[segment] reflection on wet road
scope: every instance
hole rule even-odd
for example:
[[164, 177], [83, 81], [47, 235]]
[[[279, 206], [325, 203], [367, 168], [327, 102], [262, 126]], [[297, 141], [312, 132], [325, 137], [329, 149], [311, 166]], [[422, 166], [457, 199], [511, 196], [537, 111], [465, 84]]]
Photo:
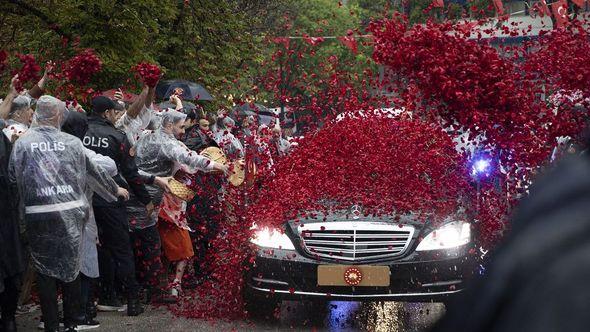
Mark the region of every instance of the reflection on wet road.
[[[396, 332], [409, 331], [426, 331], [444, 312], [444, 305], [436, 303], [406, 303], [384, 302], [363, 303], [355, 302], [332, 302], [316, 303], [292, 301], [284, 301], [281, 307], [278, 319], [271, 320], [235, 321], [187, 319], [172, 316], [166, 308], [147, 307], [147, 312], [137, 317], [128, 317], [123, 312], [99, 313], [98, 319], [101, 323], [101, 327], [92, 331], [103, 332], [133, 332], [156, 331], [184, 332], [189, 331], [209, 332], [228, 331], [367, 331], [373, 332], [390, 331]], [[41, 314], [39, 309], [30, 313], [21, 315], [17, 319], [19, 331], [30, 332], [35, 332]]]
[[390, 302], [342, 302], [338, 301], [326, 302], [316, 302], [284, 301], [281, 306], [279, 318], [273, 322], [255, 322], [255, 326], [276, 329], [308, 330], [313, 329], [320, 331], [416, 331], [425, 331], [445, 313], [444, 305], [439, 303], [412, 303]]

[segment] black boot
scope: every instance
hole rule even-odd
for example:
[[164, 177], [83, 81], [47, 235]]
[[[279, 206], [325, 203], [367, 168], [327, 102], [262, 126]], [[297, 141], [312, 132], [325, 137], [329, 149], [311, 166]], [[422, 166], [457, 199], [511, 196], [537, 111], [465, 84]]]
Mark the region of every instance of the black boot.
[[131, 295], [128, 299], [127, 312], [128, 316], [137, 316], [144, 312], [144, 309], [142, 305], [138, 296], [135, 296], [131, 297]]

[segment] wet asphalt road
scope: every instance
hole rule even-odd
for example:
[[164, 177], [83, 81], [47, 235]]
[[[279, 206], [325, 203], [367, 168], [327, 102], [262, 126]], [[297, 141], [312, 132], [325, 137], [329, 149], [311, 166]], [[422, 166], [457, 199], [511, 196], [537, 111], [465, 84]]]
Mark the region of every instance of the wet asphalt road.
[[[164, 308], [148, 308], [147, 312], [138, 317], [128, 317], [121, 313], [99, 313], [98, 319], [101, 323], [101, 328], [89, 330], [99, 332], [105, 331], [122, 332], [151, 331], [228, 331], [232, 330], [243, 331], [392, 331], [424, 331], [441, 317], [444, 312], [444, 305], [437, 303], [407, 303], [385, 302], [362, 303], [354, 302], [327, 302], [326, 305], [312, 306], [305, 302], [293, 301], [284, 301], [281, 307], [279, 319], [270, 320], [236, 321], [229, 322], [219, 321], [215, 322], [174, 317]], [[19, 331], [35, 331], [39, 320], [40, 309], [31, 313], [19, 316], [17, 320]]]

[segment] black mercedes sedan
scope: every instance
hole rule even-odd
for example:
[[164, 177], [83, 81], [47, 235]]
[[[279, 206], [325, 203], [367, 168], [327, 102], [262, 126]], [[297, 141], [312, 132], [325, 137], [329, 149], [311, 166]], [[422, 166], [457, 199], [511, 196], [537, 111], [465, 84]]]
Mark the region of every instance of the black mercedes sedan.
[[363, 301], [381, 301], [444, 302], [451, 296], [463, 290], [465, 280], [474, 274], [478, 265], [472, 223], [460, 214], [437, 222], [412, 214], [394, 217], [390, 216], [378, 217], [364, 215], [360, 206], [354, 205], [347, 211], [307, 220], [286, 222], [283, 230], [257, 229], [251, 241], [257, 248], [255, 261], [247, 276], [245, 299], [247, 306], [255, 306], [258, 311], [264, 306], [276, 306], [281, 300], [294, 299], [313, 299]]

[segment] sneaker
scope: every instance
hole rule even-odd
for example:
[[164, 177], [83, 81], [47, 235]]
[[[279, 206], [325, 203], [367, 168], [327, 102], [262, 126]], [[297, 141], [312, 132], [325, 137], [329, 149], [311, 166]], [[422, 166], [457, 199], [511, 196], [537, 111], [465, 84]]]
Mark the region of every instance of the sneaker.
[[76, 326], [76, 331], [80, 331], [94, 329], [100, 327], [100, 323], [97, 321], [91, 318], [86, 318], [83, 322], [79, 323], [77, 327]]
[[99, 301], [97, 305], [97, 309], [98, 311], [107, 312], [120, 312], [125, 311], [125, 307], [116, 296], [112, 298], [103, 300], [99, 300]]
[[[41, 319], [37, 326], [37, 329], [40, 330], [45, 330], [45, 325], [43, 320]], [[64, 326], [64, 324], [61, 320], [58, 327], [63, 328]]]
[[97, 305], [97, 310], [101, 312], [123, 312], [127, 310], [127, 305], [116, 306], [104, 305], [99, 305], [101, 304]]

